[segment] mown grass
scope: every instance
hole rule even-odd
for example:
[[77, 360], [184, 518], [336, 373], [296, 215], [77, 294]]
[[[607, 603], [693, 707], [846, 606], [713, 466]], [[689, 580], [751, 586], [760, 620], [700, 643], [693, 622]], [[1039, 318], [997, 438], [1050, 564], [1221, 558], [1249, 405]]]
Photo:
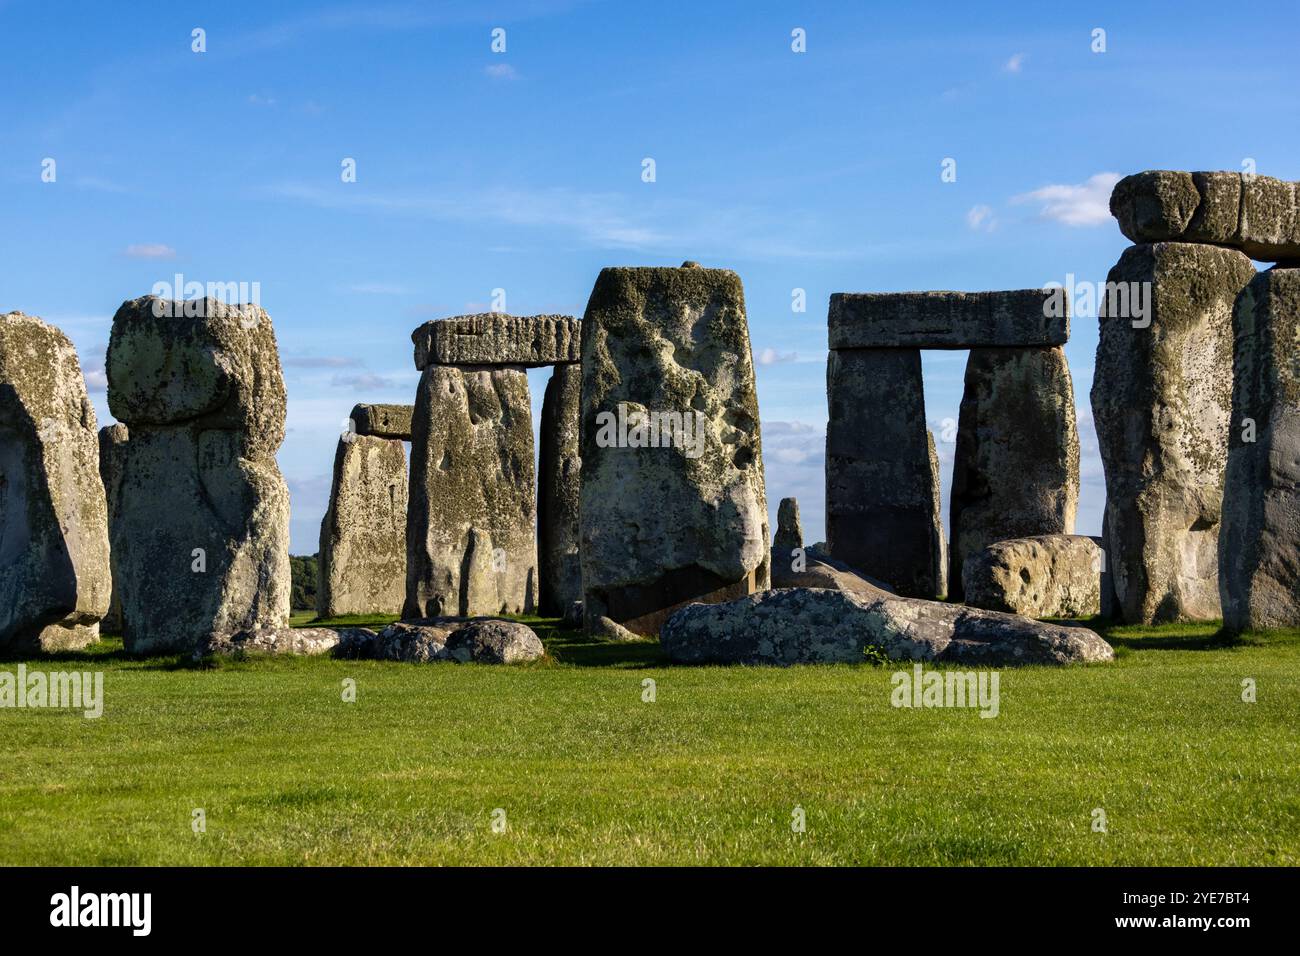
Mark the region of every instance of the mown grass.
[[[1109, 629], [1120, 658], [1112, 665], [1000, 671], [1000, 716], [983, 720], [975, 709], [898, 710], [890, 706], [892, 667], [669, 668], [655, 642], [608, 645], [530, 618], [548, 646], [544, 661], [517, 667], [262, 658], [195, 668], [175, 659], [130, 660], [115, 641], [28, 667], [104, 671], [105, 715], [95, 721], [67, 711], [0, 710], [0, 864], [1296, 864], [1300, 859], [1300, 630], [1222, 641], [1213, 625]], [[1241, 700], [1246, 677], [1256, 681], [1257, 703]], [[806, 812], [806, 832], [790, 828], [796, 806]], [[205, 811], [206, 833], [191, 829], [194, 809]], [[356, 681], [356, 702], [342, 700], [344, 680]], [[1091, 828], [1096, 808], [1106, 812], [1106, 833]], [[505, 810], [506, 831], [491, 827], [496, 809]], [[654, 681], [655, 701], [644, 702], [647, 678]]]

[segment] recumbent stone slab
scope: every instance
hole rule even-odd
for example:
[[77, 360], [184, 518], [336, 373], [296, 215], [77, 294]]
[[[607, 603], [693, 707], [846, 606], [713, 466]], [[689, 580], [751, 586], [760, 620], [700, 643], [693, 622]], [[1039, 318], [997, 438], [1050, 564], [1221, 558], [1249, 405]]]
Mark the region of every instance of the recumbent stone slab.
[[0, 650], [21, 653], [79, 648], [97, 639], [100, 619], [109, 607], [111, 582], [105, 497], [99, 473], [95, 417], [73, 345], [61, 331], [33, 316], [16, 312], [0, 315]]
[[685, 602], [726, 600], [770, 586], [770, 548], [755, 378], [741, 281], [734, 272], [688, 264], [680, 268], [605, 268], [597, 279], [582, 323], [581, 554], [585, 621], [589, 625], [604, 616], [640, 635], [657, 633], [668, 613]]
[[579, 362], [580, 353], [579, 321], [572, 316], [556, 315], [514, 316], [496, 312], [491, 312], [429, 321], [412, 332], [416, 368], [422, 370], [433, 364], [479, 366], [513, 366], [530, 367]]
[[1065, 344], [1069, 336], [1069, 311], [1067, 298], [1062, 289], [1028, 289], [1022, 290], [979, 292], [931, 291], [896, 293], [836, 293], [831, 296], [828, 320], [830, 349], [890, 348], [961, 349], [980, 347], [1052, 346]]
[[1220, 539], [1219, 585], [1224, 625], [1231, 631], [1300, 625], [1300, 268], [1274, 268], [1255, 276], [1238, 299], [1235, 310], [1234, 387]]

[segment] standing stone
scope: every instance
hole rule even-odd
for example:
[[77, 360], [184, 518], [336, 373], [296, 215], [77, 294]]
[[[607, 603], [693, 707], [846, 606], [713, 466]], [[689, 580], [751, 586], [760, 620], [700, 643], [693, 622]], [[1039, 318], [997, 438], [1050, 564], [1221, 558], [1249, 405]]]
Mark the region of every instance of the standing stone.
[[770, 551], [757, 396], [742, 285], [736, 273], [689, 263], [680, 268], [605, 268], [597, 279], [582, 322], [581, 555], [585, 621], [589, 627], [603, 616], [635, 633], [654, 634], [674, 608], [693, 601], [716, 602], [767, 589], [770, 581]]
[[126, 627], [124, 640], [131, 653], [194, 651], [214, 643], [245, 642], [258, 632], [285, 626], [291, 597], [288, 546], [289, 495], [274, 456], [284, 437], [286, 395], [271, 318], [257, 305], [227, 305], [212, 298], [175, 303], [150, 296], [125, 302], [114, 317], [106, 364], [110, 410], [129, 427], [111, 537]]
[[1300, 268], [1274, 268], [1255, 276], [1237, 302], [1235, 314], [1234, 385], [1220, 543], [1219, 585], [1225, 627], [1232, 631], [1273, 627], [1300, 627]]
[[546, 387], [542, 406], [539, 433], [538, 543], [540, 580], [540, 605], [542, 613], [553, 616], [565, 615], [575, 602], [583, 600], [579, 551], [580, 530], [579, 513], [580, 485], [579, 428], [581, 379], [580, 365], [557, 365]]
[[943, 595], [947, 585], [939, 495], [939, 474], [933, 439], [926, 427], [920, 351], [913, 349], [848, 349], [829, 352], [827, 379], [829, 418], [826, 445], [826, 534], [829, 553], [860, 572], [888, 583], [902, 595], [931, 598]]
[[98, 639], [99, 622], [109, 605], [111, 584], [105, 499], [99, 475], [95, 418], [74, 347], [61, 331], [35, 317], [16, 312], [0, 315], [0, 650], [16, 653], [80, 648]]
[[774, 550], [788, 557], [793, 550], [803, 548], [803, 536], [797, 499], [792, 497], [782, 498], [779, 504], [777, 520], [778, 524], [773, 544]]
[[960, 408], [950, 508], [951, 529], [949, 595], [959, 599], [963, 593], [962, 572], [964, 561], [996, 541], [1030, 536], [1073, 533], [1079, 492], [1079, 448], [1072, 382], [1063, 349], [1059, 347], [971, 349], [967, 365], [963, 397]]
[[406, 523], [408, 488], [404, 446], [399, 440], [349, 433], [340, 438], [336, 452], [330, 500], [320, 530], [317, 611], [321, 618], [368, 614], [401, 614], [406, 584]]
[[1150, 310], [1144, 317], [1117, 313], [1108, 296], [1100, 310], [1100, 333], [1091, 398], [1107, 491], [1106, 524], [1108, 555], [1119, 613], [1127, 623], [1146, 623], [1219, 617], [1218, 543], [1232, 386], [1232, 311], [1236, 298], [1256, 272], [1244, 253], [1212, 246], [1173, 242], [1131, 246], [1108, 275], [1108, 283], [1148, 283]]
[[406, 597], [402, 614], [407, 618], [533, 612], [537, 589], [533, 431], [528, 381], [522, 368], [473, 369], [429, 364], [422, 373], [413, 415], [409, 500], [406, 537], [407, 555]]
[[[120, 491], [125, 449], [129, 436], [128, 427], [120, 423], [102, 427], [99, 432], [99, 466], [106, 497], [108, 526], [110, 538], [117, 514], [117, 501]], [[113, 577], [114, 581], [110, 606], [102, 621], [102, 628], [112, 634], [121, 635], [124, 627], [121, 605], [121, 595], [116, 582], [120, 572], [116, 569], [114, 556], [110, 553], [110, 563], [113, 567]]]

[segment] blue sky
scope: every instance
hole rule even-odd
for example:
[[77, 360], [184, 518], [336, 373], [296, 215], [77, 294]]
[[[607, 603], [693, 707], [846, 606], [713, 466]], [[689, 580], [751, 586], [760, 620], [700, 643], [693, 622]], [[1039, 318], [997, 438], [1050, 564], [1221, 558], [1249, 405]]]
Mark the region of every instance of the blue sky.
[[[32, 312], [62, 327], [77, 344], [102, 424], [109, 422], [101, 364], [115, 307], [179, 272], [192, 281], [256, 282], [276, 328], [289, 391], [289, 432], [279, 458], [293, 495], [292, 550], [314, 552], [340, 423], [356, 401], [412, 401], [416, 379], [408, 334], [423, 320], [485, 309], [495, 288], [505, 289], [507, 312], [581, 312], [602, 265], [675, 265], [686, 259], [737, 270], [744, 281], [758, 373], [770, 502], [797, 495], [810, 541], [822, 537], [827, 299], [831, 292], [1026, 288], [1058, 280], [1101, 281], [1127, 244], [1104, 209], [1112, 177], [1148, 168], [1239, 169], [1248, 157], [1262, 174], [1300, 179], [1299, 27], [1281, 11], [1198, 3], [1049, 4], [613, 3], [554, 2], [321, 5], [298, 3], [0, 3], [0, 48], [7, 74], [0, 106], [0, 309]], [[1095, 316], [1078, 316], [1069, 346], [1084, 452], [1079, 532], [1098, 533], [1104, 493], [1088, 407], [1097, 334]], [[926, 352], [927, 417], [937, 434], [957, 413], [966, 353]], [[946, 499], [953, 445], [940, 440]], [[806, 289], [807, 312], [791, 312], [794, 288]], [[356, 160], [356, 183], [341, 182], [343, 159]], [[193, 29], [206, 30], [206, 53], [191, 51]], [[791, 51], [793, 29], [806, 30], [806, 53]], [[956, 182], [941, 181], [943, 159], [956, 159]], [[506, 52], [492, 53], [492, 30], [505, 29]], [[655, 159], [656, 182], [641, 181], [644, 158]], [[1106, 52], [1093, 53], [1093, 29], [1105, 29]], [[44, 159], [55, 159], [56, 181], [42, 182]], [[546, 372], [529, 373], [537, 405]]]

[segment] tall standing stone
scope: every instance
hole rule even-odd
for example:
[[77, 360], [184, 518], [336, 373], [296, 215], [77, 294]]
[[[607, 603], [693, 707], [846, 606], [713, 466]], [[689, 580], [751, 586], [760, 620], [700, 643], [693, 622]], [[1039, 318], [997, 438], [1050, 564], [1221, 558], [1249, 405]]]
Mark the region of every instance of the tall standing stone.
[[826, 444], [826, 534], [829, 553], [862, 573], [886, 582], [903, 595], [931, 598], [943, 595], [947, 585], [940, 506], [938, 465], [932, 437], [926, 427], [920, 351], [912, 348], [854, 348], [829, 352], [827, 378], [829, 417]]
[[[108, 525], [110, 538], [117, 514], [117, 503], [120, 493], [126, 442], [130, 439], [127, 426], [119, 423], [102, 427], [99, 432], [99, 466], [106, 497]], [[121, 606], [121, 595], [115, 581], [120, 573], [115, 567], [113, 571], [114, 584], [109, 608], [102, 621], [102, 627], [110, 633], [121, 635], [124, 625]], [[110, 565], [114, 558], [110, 553]]]
[[767, 589], [770, 582], [770, 551], [757, 396], [741, 279], [733, 272], [685, 263], [681, 268], [605, 268], [596, 280], [581, 327], [581, 555], [585, 623], [592, 628], [603, 616], [636, 633], [655, 634], [672, 609], [693, 601], [716, 602]]
[[1073, 533], [1079, 493], [1079, 447], [1072, 382], [1063, 348], [1058, 347], [978, 348], [970, 350], [959, 417], [950, 508], [951, 525], [949, 595], [959, 599], [963, 594], [962, 575], [965, 561], [995, 542], [1012, 538]]
[[528, 380], [522, 367], [479, 369], [426, 364], [419, 384], [413, 416], [407, 534], [407, 573], [404, 618], [533, 612], [537, 596], [537, 556], [535, 524], [534, 448]]
[[81, 647], [97, 639], [100, 619], [109, 606], [111, 586], [105, 498], [99, 475], [95, 415], [87, 395], [75, 348], [61, 331], [34, 317], [16, 312], [0, 315], [0, 649], [11, 652], [50, 651]]
[[1100, 333], [1091, 398], [1107, 489], [1106, 521], [1107, 549], [1118, 609], [1125, 622], [1144, 623], [1219, 617], [1218, 544], [1232, 387], [1232, 315], [1235, 299], [1256, 273], [1249, 259], [1240, 252], [1213, 246], [1173, 242], [1131, 246], [1108, 275], [1108, 283], [1123, 283], [1131, 292], [1150, 291], [1149, 309], [1144, 316], [1120, 309], [1108, 294], [1100, 309]]
[[290, 594], [288, 543], [289, 495], [275, 457], [284, 435], [286, 396], [275, 336], [269, 316], [257, 305], [227, 305], [212, 298], [175, 303], [150, 296], [125, 302], [114, 317], [106, 364], [110, 410], [129, 427], [111, 539], [125, 622], [125, 645], [133, 654], [194, 651], [225, 639], [244, 640], [287, 623]]
[[1300, 626], [1300, 268], [1274, 268], [1255, 276], [1237, 301], [1235, 313], [1234, 388], [1220, 540], [1219, 584], [1224, 624], [1230, 630]]
[[557, 616], [567, 613], [575, 602], [583, 600], [579, 548], [580, 533], [579, 510], [581, 465], [579, 439], [581, 368], [574, 364], [556, 366], [544, 393], [539, 431], [538, 526], [538, 557], [540, 576], [540, 606], [542, 613]]
[[317, 611], [321, 618], [367, 614], [400, 614], [404, 602], [406, 581], [406, 529], [408, 489], [405, 450], [402, 441], [349, 432], [340, 438], [336, 452], [329, 505], [320, 527]]

